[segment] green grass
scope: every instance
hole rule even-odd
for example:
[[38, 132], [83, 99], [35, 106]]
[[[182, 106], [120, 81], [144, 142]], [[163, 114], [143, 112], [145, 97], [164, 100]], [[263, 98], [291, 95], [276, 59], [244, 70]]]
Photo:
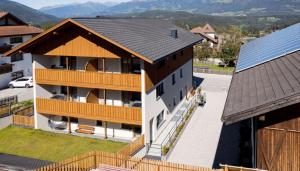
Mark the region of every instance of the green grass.
[[33, 99], [29, 100], [28, 100], [17, 103], [13, 105], [12, 106], [12, 112], [19, 110], [19, 109], [28, 107], [33, 105]]
[[116, 152], [126, 145], [126, 143], [117, 142], [106, 140], [87, 138], [69, 135], [52, 133], [38, 130], [10, 126], [1, 130], [0, 131], [0, 153], [4, 153], [34, 158], [44, 160], [53, 161], [55, 162], [70, 158], [76, 155], [91, 151], [95, 151]]
[[212, 70], [217, 71], [228, 72], [232, 72], [234, 71], [234, 67], [221, 67], [217, 65], [208, 64], [202, 63], [194, 63], [194, 66], [205, 67], [207, 67]]

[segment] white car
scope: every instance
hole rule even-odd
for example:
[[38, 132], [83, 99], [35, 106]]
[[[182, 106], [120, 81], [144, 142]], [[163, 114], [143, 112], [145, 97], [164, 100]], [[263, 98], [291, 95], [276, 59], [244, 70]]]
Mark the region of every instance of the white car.
[[8, 86], [10, 87], [8, 88], [22, 87], [29, 88], [33, 86], [33, 81], [32, 77], [21, 77], [23, 78], [19, 78], [13, 81], [9, 82]]

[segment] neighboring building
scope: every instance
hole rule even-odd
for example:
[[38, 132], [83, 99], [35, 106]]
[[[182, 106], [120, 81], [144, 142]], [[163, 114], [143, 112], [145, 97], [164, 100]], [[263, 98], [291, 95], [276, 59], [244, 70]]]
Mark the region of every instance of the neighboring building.
[[300, 167], [300, 66], [300, 23], [299, 23], [261, 38], [256, 39], [242, 46], [240, 52], [236, 70], [233, 76], [222, 118], [223, 121], [228, 124], [248, 119], [252, 124], [252, 129], [253, 167], [264, 169], [271, 171], [298, 171]]
[[131, 139], [137, 134], [145, 134], [145, 144], [153, 141], [163, 129], [163, 125], [167, 123], [175, 112], [175, 108], [181, 103], [193, 88], [192, 82], [193, 72], [193, 45], [200, 41], [199, 37], [166, 21], [141, 19], [110, 19], [88, 18], [65, 19], [57, 25], [7, 53], [6, 55], [17, 54], [21, 52], [33, 54], [34, 80], [35, 128], [56, 132], [59, 127], [63, 131], [93, 133], [89, 130], [94, 130], [94, 135], [120, 139]]
[[202, 42], [208, 42], [210, 43], [210, 47], [214, 49], [219, 50], [221, 45], [223, 41], [223, 36], [221, 35], [218, 36], [212, 26], [208, 24], [207, 24], [203, 27], [201, 27], [199, 26], [192, 29], [191, 32], [197, 35], [199, 35], [203, 38]]
[[3, 54], [21, 43], [24, 42], [33, 37], [33, 36], [42, 32], [42, 30], [27, 24], [18, 18], [9, 13], [5, 12], [0, 12], [0, 89], [7, 87], [9, 82], [20, 77], [27, 76], [32, 76], [32, 59], [31, 54], [21, 54], [13, 55], [10, 57], [3, 57]]

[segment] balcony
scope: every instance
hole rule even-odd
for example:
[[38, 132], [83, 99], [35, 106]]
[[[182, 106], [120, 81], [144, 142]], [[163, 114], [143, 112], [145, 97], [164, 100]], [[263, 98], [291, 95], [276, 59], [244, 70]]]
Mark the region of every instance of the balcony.
[[110, 73], [102, 72], [80, 71], [67, 70], [55, 69], [35, 69], [35, 78], [37, 83], [40, 84], [52, 85], [71, 86], [89, 88], [107, 89], [111, 90], [130, 91], [141, 92], [141, 74], [126, 74]]
[[3, 74], [7, 73], [12, 72], [12, 64], [4, 63], [6, 64], [0, 64], [0, 74]]
[[141, 108], [135, 107], [131, 107], [113, 106], [105, 105], [90, 103], [84, 103], [67, 101], [54, 99], [48, 99], [36, 98], [36, 103], [37, 113], [56, 115], [61, 116], [65, 116], [81, 118], [86, 119], [106, 121], [111, 122], [118, 123], [122, 123], [138, 125], [142, 125], [142, 119]]

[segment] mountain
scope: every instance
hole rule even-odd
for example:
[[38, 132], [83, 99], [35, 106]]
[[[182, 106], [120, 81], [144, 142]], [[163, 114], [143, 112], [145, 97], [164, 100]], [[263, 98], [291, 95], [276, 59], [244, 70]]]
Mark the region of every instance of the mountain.
[[89, 2], [85, 3], [83, 3], [77, 4], [79, 3], [65, 5], [55, 6], [45, 7], [40, 9], [40, 11], [41, 11], [48, 14], [58, 16], [56, 17], [64, 18], [80, 16], [90, 16], [90, 14], [95, 13], [97, 13], [106, 10], [109, 6], [110, 5], [105, 5], [101, 3]]
[[0, 0], [0, 11], [4, 11], [9, 12], [28, 23], [35, 24], [40, 24], [48, 22], [57, 22], [59, 19], [56, 17], [51, 15], [45, 14], [39, 11], [21, 4], [13, 1], [5, 0]]
[[[62, 16], [67, 17], [79, 15], [89, 16], [104, 15], [109, 15], [144, 12], [151, 10], [183, 11], [194, 13], [200, 13], [213, 15], [240, 16], [258, 15], [289, 14], [300, 14], [300, 0], [130, 0], [132, 1], [120, 3], [115, 5], [109, 6], [102, 3], [93, 3], [93, 7], [91, 7], [90, 3], [77, 4], [73, 4], [62, 6], [56, 8], [54, 7], [50, 10], [41, 9], [41, 11], [61, 17]], [[61, 15], [62, 12], [65, 15]]]
[[120, 17], [145, 18], [157, 18], [170, 20], [182, 27], [186, 27], [188, 26], [193, 28], [194, 27], [208, 23], [212, 25], [217, 28], [223, 28], [232, 25], [240, 26], [245, 28], [252, 29], [254, 28], [260, 30], [267, 29], [271, 29], [275, 26], [279, 28], [283, 28], [292, 24], [300, 22], [300, 15], [282, 15], [284, 14], [269, 16], [217, 16], [201, 14], [191, 13], [183, 11], [165, 11], [155, 10], [153, 11], [149, 11], [137, 13], [131, 13], [119, 15], [117, 16]]

